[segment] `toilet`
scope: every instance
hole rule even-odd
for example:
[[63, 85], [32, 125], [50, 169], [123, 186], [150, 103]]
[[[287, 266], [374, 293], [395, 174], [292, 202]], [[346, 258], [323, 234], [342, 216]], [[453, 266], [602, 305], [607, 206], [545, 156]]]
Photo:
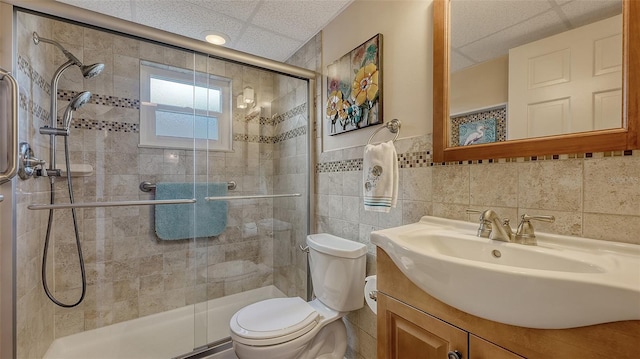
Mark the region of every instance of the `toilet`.
[[232, 316], [230, 323], [231, 338], [236, 355], [241, 359], [343, 359], [347, 345], [346, 328], [341, 318], [349, 312], [362, 308], [364, 304], [363, 296], [367, 248], [363, 244], [328, 234], [314, 234], [307, 237], [307, 243], [309, 251], [309, 263], [315, 298], [309, 303], [298, 297], [269, 299], [252, 304], [241, 309]]

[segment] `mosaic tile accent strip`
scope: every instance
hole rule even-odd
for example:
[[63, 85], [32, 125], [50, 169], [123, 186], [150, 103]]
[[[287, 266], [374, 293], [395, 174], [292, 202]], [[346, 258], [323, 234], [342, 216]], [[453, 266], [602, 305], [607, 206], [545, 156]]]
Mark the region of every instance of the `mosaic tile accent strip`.
[[422, 151], [420, 152], [415, 152], [400, 154], [398, 156], [399, 168], [410, 168], [427, 167], [432, 165], [432, 159], [430, 151]]
[[236, 141], [245, 142], [260, 143], [275, 144], [281, 142], [300, 136], [305, 135], [307, 132], [306, 127], [303, 126], [286, 132], [282, 134], [275, 136], [254, 135], [242, 134], [235, 133], [233, 136], [233, 140]]
[[[594, 153], [573, 154], [565, 155], [553, 155], [509, 158], [496, 160], [492, 159], [451, 162], [432, 162], [430, 151], [398, 154], [399, 168], [414, 168], [436, 166], [471, 165], [501, 163], [510, 163], [515, 162], [522, 163], [527, 162], [574, 159], [584, 159], [617, 157], [634, 156], [640, 156], [640, 150], [626, 150], [624, 151], [613, 151]], [[362, 171], [362, 158], [327, 162], [315, 164], [315, 173], [358, 171]]]
[[35, 103], [29, 99], [27, 97], [25, 94], [19, 93], [19, 106], [22, 110], [27, 111], [34, 116], [45, 123], [49, 123], [50, 114], [49, 110], [42, 108], [39, 104]]
[[[72, 128], [78, 129], [117, 132], [135, 133], [139, 133], [139, 125], [134, 123], [119, 122], [99, 121], [91, 119], [79, 118], [74, 118], [71, 124]], [[58, 118], [57, 122], [59, 126], [63, 126], [62, 119]]]
[[305, 114], [307, 110], [307, 103], [306, 103], [299, 105], [290, 110], [287, 111], [282, 114], [276, 114], [273, 118], [273, 124], [276, 125], [280, 123], [290, 119], [298, 115]]
[[[358, 159], [353, 159], [320, 163], [316, 164], [316, 173], [336, 172], [362, 171], [363, 158], [356, 158]], [[424, 151], [420, 152], [415, 152], [400, 154], [398, 154], [398, 160], [399, 168], [415, 168], [432, 166], [431, 155], [429, 151]]]
[[273, 137], [275, 137], [274, 143], [278, 143], [281, 142], [300, 136], [306, 135], [307, 131], [307, 130], [306, 126], [303, 126], [296, 128], [279, 135]]
[[35, 70], [32, 67], [28, 61], [19, 54], [17, 60], [18, 69], [30, 77], [34, 84], [43, 90], [46, 94], [50, 95], [51, 91], [51, 86], [48, 79], [46, 79]]
[[586, 160], [598, 158], [634, 156], [640, 156], [640, 150], [626, 150], [622, 151], [612, 151], [592, 153], [566, 154], [561, 154], [521, 157], [494, 159], [473, 160], [452, 162], [445, 162], [433, 163], [434, 166], [468, 165], [499, 163], [521, 163], [541, 161], [566, 160], [569, 159], [586, 159]]
[[262, 116], [258, 113], [251, 115], [244, 115], [243, 113], [234, 111], [233, 116], [233, 121], [237, 122], [248, 123], [257, 123], [261, 125], [273, 125], [273, 120], [268, 117]]
[[[140, 100], [138, 99], [122, 98], [114, 96], [105, 95], [97, 94], [93, 94], [89, 103], [114, 107], [134, 109], [139, 110], [140, 108]], [[79, 92], [70, 90], [66, 90], [58, 89], [57, 96], [58, 100], [71, 101]]]

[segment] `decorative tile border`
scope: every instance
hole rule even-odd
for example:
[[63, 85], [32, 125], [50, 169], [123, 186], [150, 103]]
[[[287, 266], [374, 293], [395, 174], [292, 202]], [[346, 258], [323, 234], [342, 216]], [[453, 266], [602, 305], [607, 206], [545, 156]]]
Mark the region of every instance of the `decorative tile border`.
[[[317, 163], [315, 171], [316, 173], [337, 172], [362, 171], [363, 158], [358, 158], [354, 159]], [[398, 162], [399, 168], [416, 168], [433, 166], [431, 159], [431, 155], [429, 151], [422, 151], [420, 152], [413, 152], [401, 154], [398, 154]]]
[[45, 123], [49, 122], [50, 115], [49, 111], [43, 108], [38, 104], [28, 99], [28, 98], [25, 94], [21, 93], [19, 95], [19, 106], [22, 110], [27, 111], [37, 118]]
[[588, 159], [615, 157], [636, 156], [640, 156], [640, 150], [626, 150], [622, 151], [613, 151], [586, 153], [574, 154], [552, 155], [507, 158], [501, 159], [492, 159], [474, 160], [450, 162], [433, 163], [434, 166], [468, 165], [481, 164], [504, 163], [519, 163], [534, 162], [558, 160], [579, 159]]
[[287, 111], [282, 114], [276, 114], [273, 118], [273, 125], [276, 125], [280, 123], [302, 114], [306, 114], [307, 108], [307, 103], [306, 103], [299, 105], [290, 110]]
[[259, 143], [276, 144], [299, 136], [306, 135], [307, 131], [306, 127], [303, 126], [286, 132], [282, 134], [274, 136], [255, 135], [241, 134], [233, 134], [233, 141], [248, 142]]
[[[90, 103], [100, 105], [140, 110], [140, 99], [122, 98], [114, 96], [96, 94], [92, 94], [91, 98]], [[59, 89], [57, 92], [57, 96], [58, 100], [70, 101], [80, 92], [69, 90], [65, 90]]]
[[307, 130], [306, 126], [303, 126], [296, 128], [281, 134], [275, 136], [274, 143], [278, 143], [281, 142], [300, 136], [306, 135], [307, 131]]
[[[90, 119], [78, 118], [74, 118], [72, 121], [71, 126], [76, 129], [94, 130], [103, 131], [116, 132], [135, 133], [139, 133], [139, 125], [132, 123], [121, 122], [99, 121]], [[58, 119], [58, 123], [61, 127], [62, 123], [61, 119]]]
[[258, 112], [252, 115], [245, 115], [241, 113], [234, 112], [233, 117], [233, 121], [237, 122], [248, 123], [257, 123], [261, 125], [273, 125], [273, 119], [268, 117], [260, 116], [260, 113]]
[[32, 81], [47, 94], [50, 95], [51, 91], [51, 86], [48, 79], [47, 80], [34, 69], [25, 58], [18, 54], [17, 62], [18, 70], [21, 71], [31, 78]]
[[[554, 155], [511, 158], [497, 160], [491, 159], [481, 160], [433, 163], [430, 151], [422, 152], [414, 152], [402, 154], [398, 154], [399, 168], [416, 168], [438, 166], [471, 165], [501, 163], [520, 163], [555, 160], [578, 159], [606, 158], [613, 157], [640, 156], [640, 150], [627, 150], [623, 151], [616, 151], [593, 153], [562, 155]], [[315, 167], [315, 173], [326, 173], [337, 172], [358, 171], [362, 171], [362, 158], [317, 163]]]
[[398, 155], [399, 167], [402, 168], [415, 168], [432, 166], [432, 159], [430, 151], [425, 151], [421, 152], [415, 152], [400, 154]]

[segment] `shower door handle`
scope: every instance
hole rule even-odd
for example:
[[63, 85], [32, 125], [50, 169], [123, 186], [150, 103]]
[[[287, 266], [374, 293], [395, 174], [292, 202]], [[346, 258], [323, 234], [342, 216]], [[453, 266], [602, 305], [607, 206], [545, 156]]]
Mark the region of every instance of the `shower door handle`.
[[18, 148], [17, 144], [18, 140], [18, 84], [12, 75], [7, 71], [1, 68], [0, 69], [0, 81], [5, 80], [10, 84], [11, 100], [11, 111], [7, 124], [6, 139], [1, 140], [6, 144], [7, 152], [6, 156], [7, 160], [7, 168], [0, 175], [0, 184], [7, 182], [13, 178], [17, 172], [18, 166], [17, 160], [18, 154]]

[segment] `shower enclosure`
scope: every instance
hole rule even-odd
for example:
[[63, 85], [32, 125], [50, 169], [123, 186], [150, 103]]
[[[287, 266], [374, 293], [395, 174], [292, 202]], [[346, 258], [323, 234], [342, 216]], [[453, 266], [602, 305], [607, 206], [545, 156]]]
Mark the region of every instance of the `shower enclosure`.
[[[307, 296], [306, 255], [297, 247], [304, 242], [309, 226], [309, 140], [315, 84], [313, 72], [126, 23], [55, 2], [0, 1], [0, 23], [11, 24], [11, 37], [2, 31], [0, 67], [10, 70], [19, 85], [18, 138], [32, 148], [32, 176], [15, 177], [2, 186], [0, 241], [2, 252], [2, 295], [0, 305], [2, 320], [1, 357], [36, 358], [58, 355], [83, 355], [78, 351], [60, 352], [74, 343], [71, 338], [99, 338], [111, 332], [133, 336], [140, 334], [135, 322], [169, 331], [168, 352], [153, 354], [172, 358], [226, 340], [229, 317], [237, 306], [273, 296]], [[77, 64], [105, 64], [98, 77], [85, 78], [79, 69], [61, 72], [56, 87], [51, 80], [61, 65], [73, 61]], [[171, 239], [159, 233], [160, 207], [181, 215], [185, 220], [171, 226]], [[89, 348], [94, 353], [112, 349], [124, 358], [137, 350], [154, 352], [148, 348], [129, 348], [114, 341]], [[226, 207], [207, 220], [198, 215], [198, 208], [217, 202], [222, 196]], [[174, 194], [166, 203], [159, 201], [162, 189], [177, 182], [194, 191]], [[0, 73], [0, 92], [3, 101], [0, 134], [5, 135], [7, 89]], [[43, 279], [58, 302], [78, 305], [57, 306], [44, 295]], [[199, 229], [217, 225], [222, 229], [214, 235], [198, 236]], [[49, 138], [67, 139], [69, 145], [56, 147]], [[152, 346], [160, 348], [162, 340], [150, 333]], [[213, 188], [223, 183], [226, 193], [213, 193]], [[76, 251], [81, 246], [84, 272]], [[34, 44], [34, 31], [41, 42]], [[206, 188], [201, 197], [196, 188]], [[49, 240], [48, 256], [43, 250]], [[181, 318], [167, 316], [182, 312]]]

